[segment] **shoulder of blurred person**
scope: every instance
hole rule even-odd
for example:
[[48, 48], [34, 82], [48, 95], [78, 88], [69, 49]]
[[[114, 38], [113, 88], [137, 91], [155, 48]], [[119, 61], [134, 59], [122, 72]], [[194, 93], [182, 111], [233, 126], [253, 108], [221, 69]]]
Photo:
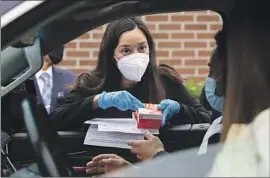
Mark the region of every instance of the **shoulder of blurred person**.
[[70, 70], [61, 68], [55, 65], [53, 65], [53, 68], [58, 72], [64, 73], [66, 75], [74, 78], [78, 75]]
[[77, 75], [77, 74], [69, 70], [60, 68], [61, 67], [53, 66], [54, 73], [55, 72], [59, 74], [62, 74], [63, 76], [63, 78], [62, 79], [70, 81], [74, 81], [76, 79]]
[[54, 90], [52, 91], [59, 92], [64, 92], [65, 97], [71, 91], [72, 87], [71, 87], [76, 80], [77, 76], [77, 74], [73, 72], [66, 69], [64, 69], [57, 67], [53, 65], [52, 71], [53, 77], [53, 84], [56, 85]]
[[248, 124], [233, 124], [230, 129], [227, 136], [223, 147], [218, 155], [216, 160], [213, 165], [212, 169], [209, 175], [212, 177], [221, 176], [229, 177], [242, 176], [269, 176], [269, 122], [270, 110], [268, 109], [262, 112], [256, 117], [252, 123]]

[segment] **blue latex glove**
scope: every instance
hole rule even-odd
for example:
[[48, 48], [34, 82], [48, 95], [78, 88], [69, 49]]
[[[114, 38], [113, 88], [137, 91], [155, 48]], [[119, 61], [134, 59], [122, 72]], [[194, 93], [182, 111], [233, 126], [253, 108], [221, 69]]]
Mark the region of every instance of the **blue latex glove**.
[[123, 111], [129, 110], [133, 110], [135, 111], [139, 109], [137, 108], [144, 108], [144, 107], [143, 103], [136, 98], [128, 92], [126, 91], [119, 91], [115, 92], [107, 92], [109, 93], [103, 92], [99, 95], [98, 102], [99, 107], [103, 109], [106, 109], [110, 107], [115, 107], [120, 110]]
[[180, 111], [180, 107], [179, 103], [173, 100], [167, 99], [166, 99], [162, 101], [161, 102], [157, 107], [158, 109], [162, 111], [163, 116], [162, 121], [162, 128], [165, 125], [166, 121], [166, 120], [170, 119], [173, 115], [178, 113]]

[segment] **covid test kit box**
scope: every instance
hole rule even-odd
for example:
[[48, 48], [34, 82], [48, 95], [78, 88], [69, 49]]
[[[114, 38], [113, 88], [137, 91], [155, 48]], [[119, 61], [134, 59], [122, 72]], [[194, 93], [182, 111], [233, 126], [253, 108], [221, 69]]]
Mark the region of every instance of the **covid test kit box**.
[[148, 129], [158, 129], [161, 127], [162, 119], [162, 113], [161, 111], [157, 109], [157, 105], [155, 104], [143, 104], [146, 106], [143, 108], [139, 108], [138, 111], [134, 112], [133, 113], [133, 119], [134, 117], [137, 123], [137, 128]]

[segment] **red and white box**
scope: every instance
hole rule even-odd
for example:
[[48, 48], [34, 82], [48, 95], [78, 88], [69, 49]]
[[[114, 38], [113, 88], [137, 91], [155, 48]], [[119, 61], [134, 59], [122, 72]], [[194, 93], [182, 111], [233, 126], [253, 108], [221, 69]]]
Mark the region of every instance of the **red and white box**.
[[145, 104], [145, 108], [139, 108], [137, 112], [133, 112], [133, 119], [134, 117], [137, 123], [137, 128], [148, 129], [158, 129], [161, 127], [162, 119], [162, 113], [161, 111], [157, 109], [157, 105], [155, 104]]

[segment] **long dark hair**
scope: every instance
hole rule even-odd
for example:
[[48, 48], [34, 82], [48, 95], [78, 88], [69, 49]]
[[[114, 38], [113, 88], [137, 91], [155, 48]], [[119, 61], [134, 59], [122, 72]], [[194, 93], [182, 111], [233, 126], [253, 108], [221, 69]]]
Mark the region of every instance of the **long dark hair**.
[[136, 88], [140, 96], [136, 96], [145, 102], [159, 103], [165, 96], [164, 88], [158, 76], [156, 61], [155, 47], [153, 39], [149, 31], [144, 23], [138, 18], [126, 18], [111, 22], [108, 26], [106, 30], [101, 43], [99, 52], [97, 65], [94, 71], [92, 71], [89, 73], [84, 73], [80, 75], [74, 88], [74, 90], [78, 90], [86, 94], [97, 94], [102, 91], [115, 91], [120, 90], [120, 85], [122, 76], [120, 71], [118, 70], [115, 59], [113, 61], [114, 52], [119, 42], [121, 35], [125, 32], [130, 31], [136, 28], [140, 29], [144, 34], [147, 40], [149, 46], [149, 50], [150, 62], [142, 79], [136, 86]]
[[226, 102], [224, 119], [223, 134], [222, 140], [224, 141], [227, 135], [229, 129], [232, 123], [242, 123], [247, 124], [252, 122], [255, 116], [270, 106], [270, 52], [269, 48], [270, 44], [270, 22], [269, 24], [270, 13], [267, 5], [265, 1], [246, 0], [240, 2], [231, 13], [228, 31], [228, 46], [227, 44], [228, 52], [228, 81]]
[[227, 77], [226, 79], [227, 67], [227, 57], [226, 38], [226, 34], [227, 32], [225, 27], [223, 27], [223, 29], [217, 32], [215, 36], [216, 46], [216, 47], [213, 58], [212, 63], [214, 70], [216, 70], [216, 75], [218, 75], [214, 77], [220, 78], [216, 81], [216, 94], [220, 95], [221, 96], [225, 96], [226, 92], [226, 83]]
[[179, 73], [172, 67], [166, 64], [160, 64], [158, 67], [159, 75], [161, 76], [165, 76], [171, 78], [169, 79], [180, 85], [183, 83], [183, 80]]

